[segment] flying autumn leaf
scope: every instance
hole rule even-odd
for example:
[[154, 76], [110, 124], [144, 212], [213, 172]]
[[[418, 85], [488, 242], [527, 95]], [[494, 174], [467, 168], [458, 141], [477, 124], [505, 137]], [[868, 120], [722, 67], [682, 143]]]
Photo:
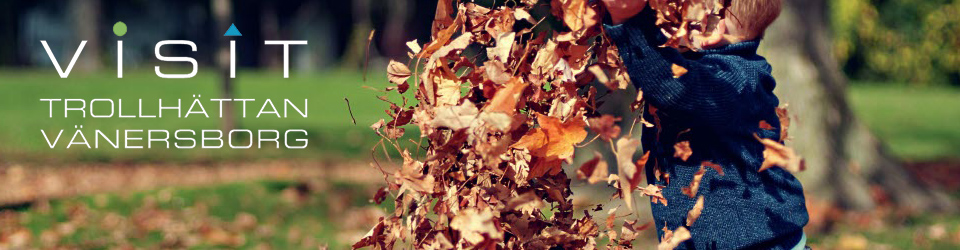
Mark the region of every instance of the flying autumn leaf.
[[674, 146], [674, 157], [681, 159], [683, 161], [687, 161], [687, 160], [692, 154], [693, 153], [691, 148], [690, 147], [690, 142], [688, 141], [683, 141], [676, 143]]
[[497, 91], [493, 98], [489, 101], [487, 106], [485, 107], [485, 111], [492, 112], [501, 112], [513, 116], [516, 112], [518, 103], [521, 99], [521, 96], [528, 85], [529, 84], [523, 82], [518, 78], [511, 78], [504, 87]]
[[682, 226], [672, 231], [665, 228], [663, 229], [664, 233], [663, 237], [660, 243], [657, 248], [659, 250], [668, 250], [677, 248], [683, 241], [689, 240], [692, 236], [687, 228]]
[[718, 175], [723, 176], [724, 174], [724, 172], [722, 166], [719, 165], [712, 162], [707, 161], [703, 161], [701, 164], [702, 166], [709, 167], [715, 170], [718, 174]]
[[392, 83], [399, 85], [407, 84], [407, 80], [412, 74], [407, 65], [391, 60], [389, 63], [387, 70], [388, 76], [388, 80]]
[[452, 219], [450, 223], [450, 229], [458, 230], [463, 238], [468, 242], [475, 244], [482, 242], [487, 237], [494, 239], [499, 239], [503, 237], [503, 234], [499, 232], [494, 224], [494, 214], [488, 209], [481, 210], [476, 208], [468, 208], [463, 210]]
[[580, 179], [586, 179], [590, 184], [594, 184], [605, 181], [609, 174], [608, 171], [608, 167], [607, 163], [603, 159], [602, 155], [598, 152], [594, 152], [594, 158], [586, 162], [580, 166], [577, 171], [577, 177]]
[[702, 210], [704, 207], [704, 196], [699, 196], [694, 206], [688, 213], [686, 221], [686, 226], [691, 227], [692, 227], [693, 223], [698, 219], [701, 214]]
[[759, 170], [761, 172], [775, 166], [783, 168], [792, 173], [797, 173], [805, 169], [805, 164], [802, 158], [799, 157], [792, 148], [787, 147], [775, 141], [769, 139], [761, 138], [755, 134], [755, 138], [763, 144], [765, 148], [763, 152], [764, 160]]
[[682, 193], [692, 198], [696, 195], [699, 188], [700, 183], [705, 173], [705, 169], [702, 165], [699, 170], [695, 173], [689, 186], [687, 187], [683, 187], [681, 191], [682, 191]]
[[786, 105], [782, 106], [784, 107], [780, 107], [776, 108], [776, 112], [780, 121], [781, 131], [780, 138], [779, 142], [784, 142], [789, 138], [788, 135], [788, 126], [789, 128], [791, 122], [790, 119], [788, 112], [786, 108]]
[[[632, 211], [634, 211], [632, 205], [632, 193], [639, 184], [643, 176], [642, 171], [633, 161], [633, 157], [640, 145], [640, 141], [636, 139], [624, 137], [617, 141], [616, 146], [616, 155], [618, 167], [619, 185], [621, 190], [621, 194], [628, 207]], [[649, 152], [643, 156], [644, 160], [649, 156]]]
[[645, 196], [647, 196], [651, 198], [654, 204], [661, 203], [665, 206], [669, 205], [668, 204], [666, 198], [663, 196], [662, 191], [662, 187], [656, 185], [650, 184], [645, 188], [641, 189], [641, 193]]
[[761, 120], [759, 123], [759, 128], [763, 129], [764, 130], [771, 130], [776, 129], [766, 121], [765, 120]]
[[673, 75], [674, 78], [679, 78], [688, 73], [688, 70], [685, 68], [681, 66], [676, 64], [672, 64], [671, 68]]
[[599, 135], [602, 140], [606, 141], [610, 141], [614, 139], [619, 137], [621, 132], [621, 128], [617, 124], [617, 122], [621, 121], [621, 118], [610, 115], [603, 115], [598, 118], [591, 118], [587, 120], [591, 130]]
[[513, 148], [529, 150], [531, 155], [541, 158], [541, 164], [532, 166], [530, 178], [535, 178], [541, 176], [545, 173], [555, 173], [561, 169], [560, 165], [561, 161], [571, 159], [574, 153], [575, 145], [584, 140], [587, 135], [585, 128], [586, 125], [582, 118], [576, 117], [572, 118], [565, 122], [561, 122], [558, 118], [543, 115], [539, 115], [537, 120], [540, 127], [531, 130], [512, 146]]

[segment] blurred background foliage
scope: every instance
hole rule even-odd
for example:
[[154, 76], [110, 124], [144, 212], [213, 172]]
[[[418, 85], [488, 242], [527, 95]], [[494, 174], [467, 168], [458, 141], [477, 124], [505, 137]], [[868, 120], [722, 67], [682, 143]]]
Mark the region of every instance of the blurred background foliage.
[[945, 84], [960, 85], [960, 0], [832, 0], [830, 6], [836, 58], [842, 63], [844, 72], [853, 79], [861, 80], [908, 83], [914, 85]]

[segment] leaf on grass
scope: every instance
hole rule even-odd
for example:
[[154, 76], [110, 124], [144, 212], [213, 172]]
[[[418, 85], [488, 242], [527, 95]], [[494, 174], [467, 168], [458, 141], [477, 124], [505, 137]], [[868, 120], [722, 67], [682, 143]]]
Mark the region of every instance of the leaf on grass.
[[770, 139], [762, 138], [755, 134], [755, 138], [763, 144], [765, 148], [763, 152], [764, 160], [759, 170], [761, 172], [775, 166], [780, 167], [792, 173], [797, 173], [805, 169], [805, 164], [803, 159], [798, 156], [793, 149]]
[[674, 146], [674, 157], [681, 159], [683, 161], [687, 161], [688, 159], [692, 154], [693, 153], [691, 147], [690, 149], [690, 145], [689, 141], [683, 141], [676, 143]]
[[586, 179], [590, 184], [594, 184], [605, 181], [609, 174], [607, 169], [608, 167], [607, 163], [603, 159], [602, 155], [598, 152], [594, 152], [594, 158], [584, 163], [577, 171], [577, 177], [580, 179]]
[[686, 221], [686, 226], [691, 227], [692, 227], [693, 223], [698, 219], [701, 214], [702, 210], [704, 207], [704, 196], [699, 196], [694, 206], [688, 213]]

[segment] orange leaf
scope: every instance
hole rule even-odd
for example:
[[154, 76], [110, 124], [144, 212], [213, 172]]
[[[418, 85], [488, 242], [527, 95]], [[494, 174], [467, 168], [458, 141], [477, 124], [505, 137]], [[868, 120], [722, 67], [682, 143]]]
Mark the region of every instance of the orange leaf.
[[688, 70], [685, 68], [681, 66], [676, 64], [672, 64], [672, 71], [674, 78], [679, 78], [688, 73]]
[[692, 198], [696, 195], [697, 192], [701, 181], [705, 173], [705, 169], [702, 165], [701, 167], [694, 175], [692, 179], [691, 184], [687, 187], [683, 187], [681, 191], [682, 191], [682, 193]]
[[699, 196], [694, 206], [688, 213], [686, 221], [686, 226], [691, 227], [701, 214], [702, 210], [704, 206], [704, 196]]
[[775, 141], [769, 139], [761, 138], [755, 134], [755, 138], [762, 143], [765, 147], [763, 154], [764, 160], [759, 170], [761, 172], [766, 170], [774, 166], [777, 166], [793, 173], [795, 173], [805, 170], [805, 164], [803, 159], [796, 155], [795, 151], [791, 148], [785, 146]]
[[518, 103], [521, 99], [524, 90], [529, 84], [525, 83], [519, 78], [512, 78], [507, 82], [506, 86], [497, 91], [493, 98], [490, 100], [485, 108], [485, 111], [494, 112], [501, 112], [513, 116], [516, 112]]
[[675, 152], [674, 153], [674, 157], [678, 158], [684, 161], [687, 161], [688, 159], [692, 154], [692, 148], [691, 150], [689, 141], [682, 141], [675, 144], [674, 147]]
[[703, 166], [709, 167], [715, 170], [719, 175], [723, 176], [724, 174], [724, 172], [722, 166], [719, 165], [708, 161], [704, 161], [700, 164]]
[[584, 140], [587, 135], [585, 128], [585, 123], [582, 118], [578, 117], [572, 118], [565, 122], [562, 122], [557, 118], [542, 115], [537, 117], [540, 127], [532, 130], [525, 135], [517, 142], [513, 146], [513, 148], [524, 149], [529, 150], [531, 155], [541, 158], [540, 163], [532, 166], [531, 171], [530, 178], [535, 178], [540, 176], [544, 173], [555, 173], [559, 171], [562, 160], [567, 160], [572, 157], [576, 144]]

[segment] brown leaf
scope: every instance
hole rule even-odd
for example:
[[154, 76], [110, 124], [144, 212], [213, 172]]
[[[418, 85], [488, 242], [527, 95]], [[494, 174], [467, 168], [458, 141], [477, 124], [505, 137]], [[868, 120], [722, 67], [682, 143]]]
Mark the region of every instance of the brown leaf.
[[724, 172], [722, 166], [719, 165], [708, 161], [703, 161], [701, 164], [702, 166], [709, 167], [715, 170], [719, 175], [723, 176], [724, 174]]
[[475, 244], [482, 242], [485, 238], [498, 239], [502, 239], [503, 233], [498, 231], [496, 226], [494, 223], [494, 214], [489, 210], [480, 210], [476, 208], [468, 208], [463, 210], [451, 219], [450, 228], [458, 230], [463, 238], [468, 242]]
[[681, 66], [676, 64], [672, 64], [671, 68], [674, 78], [679, 78], [688, 73], [688, 70], [685, 68]]
[[673, 231], [667, 230], [664, 227], [664, 236], [657, 248], [659, 250], [665, 250], [674, 249], [678, 247], [680, 243], [690, 239], [691, 237], [689, 230], [682, 226]]
[[662, 203], [665, 206], [669, 205], [668, 204], [666, 198], [663, 196], [662, 191], [662, 187], [660, 186], [655, 185], [651, 184], [647, 184], [649, 185], [645, 188], [641, 189], [642, 194], [651, 198], [654, 204], [658, 203]]
[[759, 128], [763, 129], [764, 130], [771, 130], [776, 129], [766, 121], [765, 120], [761, 120], [759, 123]]
[[543, 115], [539, 115], [537, 120], [540, 127], [532, 130], [525, 135], [511, 147], [530, 150], [531, 155], [541, 158], [536, 165], [531, 167], [529, 179], [539, 177], [546, 173], [554, 174], [560, 171], [561, 167], [560, 163], [564, 160], [570, 159], [573, 155], [576, 144], [582, 141], [586, 138], [587, 133], [585, 129], [585, 123], [582, 118], [576, 117], [572, 118], [565, 122], [561, 122], [560, 119]]
[[508, 83], [504, 87], [497, 91], [493, 98], [488, 103], [484, 110], [488, 112], [501, 112], [511, 116], [515, 114], [518, 108], [517, 106], [525, 89], [526, 89], [529, 84], [525, 83], [519, 78], [511, 78]]
[[[633, 161], [633, 156], [637, 151], [640, 144], [640, 140], [625, 137], [618, 140], [616, 144], [616, 152], [618, 168], [618, 172], [621, 194], [628, 207], [632, 211], [634, 211], [632, 205], [632, 193], [640, 183], [643, 175], [641, 170]], [[649, 152], [644, 155], [644, 158], [648, 158]]]
[[592, 159], [584, 163], [577, 171], [577, 177], [580, 179], [586, 179], [590, 184], [594, 184], [605, 181], [609, 174], [607, 169], [608, 167], [607, 163], [603, 159], [602, 155], [598, 152], [594, 152], [595, 157]]
[[391, 60], [389, 63], [387, 70], [388, 76], [388, 80], [392, 83], [399, 85], [407, 84], [407, 80], [412, 74], [407, 65]]
[[599, 135], [602, 140], [607, 141], [611, 141], [612, 139], [620, 137], [621, 132], [621, 128], [617, 124], [617, 122], [621, 121], [621, 118], [610, 115], [604, 115], [598, 118], [591, 118], [587, 120], [591, 130]]
[[780, 107], [776, 108], [776, 112], [780, 121], [781, 131], [780, 138], [779, 142], [784, 142], [789, 138], [788, 135], [788, 129], [790, 125], [790, 117], [789, 117], [787, 109], [785, 104], [783, 107]]
[[681, 159], [683, 161], [687, 161], [687, 160], [692, 154], [693, 153], [690, 147], [690, 145], [689, 141], [683, 141], [676, 143], [674, 146], [674, 157]]
[[682, 191], [682, 193], [692, 198], [696, 195], [701, 181], [705, 173], [705, 169], [702, 165], [699, 170], [695, 173], [689, 186], [687, 187], [683, 187], [681, 191]]
[[704, 206], [704, 196], [699, 196], [694, 206], [688, 213], [686, 221], [686, 226], [691, 227], [701, 214], [702, 210]]
[[803, 159], [796, 155], [795, 151], [791, 148], [785, 146], [775, 141], [769, 139], [761, 138], [755, 134], [755, 138], [762, 143], [765, 147], [763, 154], [764, 160], [759, 170], [761, 172], [766, 170], [774, 166], [777, 166], [793, 173], [795, 173], [805, 170], [805, 164]]

